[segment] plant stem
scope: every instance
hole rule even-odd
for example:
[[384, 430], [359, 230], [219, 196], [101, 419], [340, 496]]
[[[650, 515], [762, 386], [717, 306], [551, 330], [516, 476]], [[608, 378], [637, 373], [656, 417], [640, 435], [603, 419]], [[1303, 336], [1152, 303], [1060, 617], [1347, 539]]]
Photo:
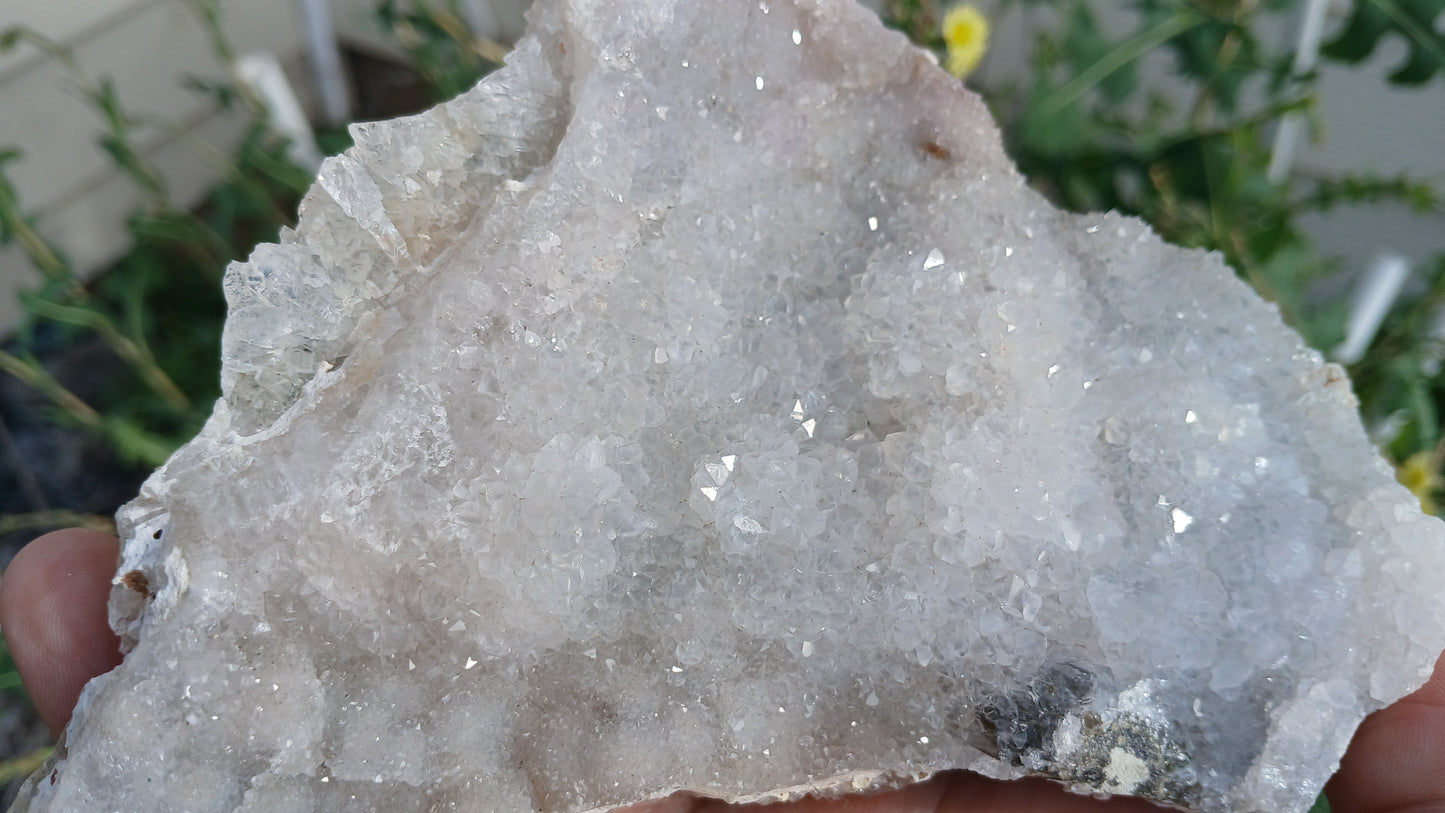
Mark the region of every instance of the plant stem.
[[1038, 112], [1043, 117], [1054, 115], [1079, 99], [1091, 89], [1110, 75], [1154, 48], [1204, 22], [1205, 18], [1196, 12], [1189, 11], [1180, 13], [1175, 16], [1139, 33], [1117, 46], [1072, 79], [1052, 92], [1039, 103]]
[[0, 173], [0, 233], [8, 233], [18, 242], [22, 250], [35, 266], [47, 277], [53, 280], [73, 283], [73, 276], [67, 264], [52, 247], [31, 225], [21, 214], [17, 197], [7, 177]]
[[68, 416], [86, 428], [97, 430], [101, 429], [101, 417], [95, 410], [59, 383], [37, 362], [15, 356], [0, 349], [0, 369], [46, 396]]
[[112, 534], [116, 533], [114, 520], [108, 516], [65, 510], [46, 510], [0, 516], [0, 535], [51, 528], [82, 527]]
[[105, 314], [85, 307], [69, 306], [32, 297], [26, 297], [26, 304], [34, 313], [54, 320], [85, 327], [94, 331], [114, 352], [138, 371], [149, 386], [171, 406], [177, 409], [184, 409], [189, 406], [190, 401], [159, 366], [146, 346], [123, 335]]
[[0, 763], [0, 784], [4, 784], [32, 773], [45, 763], [54, 748], [45, 745], [28, 753]]

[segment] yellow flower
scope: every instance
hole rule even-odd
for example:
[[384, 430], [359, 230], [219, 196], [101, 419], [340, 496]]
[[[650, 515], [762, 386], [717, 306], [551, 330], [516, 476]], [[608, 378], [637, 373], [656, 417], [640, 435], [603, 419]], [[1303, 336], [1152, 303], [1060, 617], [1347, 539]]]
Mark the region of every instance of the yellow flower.
[[942, 22], [942, 34], [946, 49], [946, 69], [956, 77], [964, 78], [976, 67], [986, 50], [989, 32], [989, 21], [972, 4], [963, 4], [951, 8], [945, 15]]
[[1437, 462], [1433, 453], [1428, 450], [1414, 454], [1399, 465], [1396, 470], [1396, 479], [1418, 497], [1423, 511], [1432, 514], [1436, 513], [1435, 494], [1445, 483], [1437, 469]]

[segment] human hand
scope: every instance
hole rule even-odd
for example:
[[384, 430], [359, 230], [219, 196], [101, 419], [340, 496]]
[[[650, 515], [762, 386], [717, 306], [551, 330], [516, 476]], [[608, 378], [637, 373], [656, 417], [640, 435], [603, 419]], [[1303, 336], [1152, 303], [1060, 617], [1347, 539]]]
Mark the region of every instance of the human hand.
[[39, 714], [54, 736], [66, 727], [81, 689], [91, 678], [112, 669], [122, 661], [119, 644], [107, 621], [107, 604], [120, 546], [115, 538], [97, 531], [73, 529], [50, 533], [31, 542], [16, 555], [0, 579], [0, 625], [21, 678]]
[[[64, 729], [84, 682], [120, 663], [117, 640], [106, 623], [106, 603], [119, 548], [116, 539], [93, 531], [71, 530], [44, 535], [19, 552], [0, 581], [0, 623], [20, 673], [43, 720], [55, 732]], [[1369, 717], [1356, 734], [1340, 770], [1326, 790], [1336, 813], [1445, 813], [1445, 666], [1437, 664], [1436, 675], [1420, 691]], [[1037, 780], [998, 782], [962, 771], [946, 773], [927, 782], [872, 796], [824, 800], [811, 799], [764, 807], [736, 807], [680, 795], [626, 809], [628, 813], [881, 813], [1155, 813], [1161, 809], [1136, 799], [1122, 798], [1102, 801], [1070, 794], [1054, 783]]]

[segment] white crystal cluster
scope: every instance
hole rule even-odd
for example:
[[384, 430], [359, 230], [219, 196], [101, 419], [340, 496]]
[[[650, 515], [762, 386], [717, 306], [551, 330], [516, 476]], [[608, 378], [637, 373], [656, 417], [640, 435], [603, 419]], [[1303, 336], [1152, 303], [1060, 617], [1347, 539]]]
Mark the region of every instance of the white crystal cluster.
[[413, 118], [354, 128], [356, 147], [325, 165], [295, 231], [229, 270], [223, 397], [203, 433], [153, 476], [120, 517], [126, 542], [111, 611], [131, 650], [123, 666], [88, 687], [62, 749], [30, 785], [18, 810], [592, 812], [685, 789], [733, 800], [867, 789], [961, 766], [1001, 777], [1048, 775], [1084, 792], [1131, 794], [1204, 811], [1305, 810], [1364, 715], [1419, 685], [1445, 641], [1445, 533], [1393, 479], [1362, 433], [1348, 385], [1213, 256], [1167, 246], [1131, 218], [1060, 214], [1022, 183], [982, 103], [858, 6], [836, 0], [559, 2], [541, 2], [508, 65], [460, 99]]

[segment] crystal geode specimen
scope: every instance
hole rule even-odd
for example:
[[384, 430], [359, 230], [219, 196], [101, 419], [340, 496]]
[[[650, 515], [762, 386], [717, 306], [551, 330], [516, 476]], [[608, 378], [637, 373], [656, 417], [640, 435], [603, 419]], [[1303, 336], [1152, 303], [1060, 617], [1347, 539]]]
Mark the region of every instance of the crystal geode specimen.
[[591, 812], [687, 789], [732, 800], [862, 790], [961, 766], [1000, 777], [1047, 775], [1083, 792], [1131, 794], [1203, 811], [1302, 811], [1315, 796], [1363, 715], [1418, 686], [1444, 643], [1442, 524], [1422, 515], [1367, 442], [1340, 369], [1324, 364], [1212, 255], [1169, 247], [1128, 217], [1063, 215], [1023, 185], [982, 103], [863, 9], [837, 0], [706, 2], [565, 0], [541, 3], [508, 65], [460, 99], [413, 118], [354, 128], [356, 147], [325, 165], [296, 230], [228, 271], [223, 397], [203, 432], [156, 473], [119, 517], [126, 542], [111, 610], [130, 651], [122, 667], [88, 686], [62, 749], [28, 788], [19, 810]]

